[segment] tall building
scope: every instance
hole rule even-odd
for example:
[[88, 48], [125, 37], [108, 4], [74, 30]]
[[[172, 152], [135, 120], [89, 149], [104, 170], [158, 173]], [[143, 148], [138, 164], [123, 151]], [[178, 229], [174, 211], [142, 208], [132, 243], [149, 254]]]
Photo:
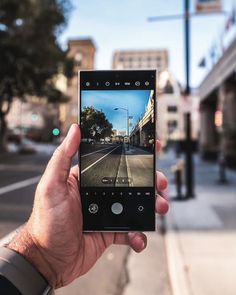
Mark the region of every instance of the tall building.
[[117, 51], [114, 53], [113, 60], [113, 69], [121, 70], [124, 69], [157, 69], [159, 73], [160, 72], [165, 70], [168, 69], [168, 51], [164, 49], [165, 50], [133, 50], [127, 51], [125, 50], [121, 51]]
[[80, 70], [90, 70], [94, 69], [95, 57], [96, 49], [94, 43], [92, 39], [72, 39], [68, 41], [68, 50], [67, 57], [74, 60], [74, 74], [72, 78], [67, 80], [67, 89], [66, 94], [69, 96], [70, 100], [69, 102], [60, 106], [60, 119], [62, 126], [62, 132], [65, 134], [68, 130], [71, 124], [78, 121], [78, 72]]

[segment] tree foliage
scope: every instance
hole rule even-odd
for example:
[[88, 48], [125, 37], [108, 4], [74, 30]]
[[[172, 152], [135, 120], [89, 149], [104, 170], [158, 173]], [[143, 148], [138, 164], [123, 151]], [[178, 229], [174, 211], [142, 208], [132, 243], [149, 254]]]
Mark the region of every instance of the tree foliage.
[[83, 133], [82, 136], [84, 138], [92, 138], [98, 141], [102, 138], [109, 137], [112, 135], [112, 131], [113, 125], [109, 122], [104, 113], [104, 112], [97, 110], [91, 106], [89, 107], [85, 107], [82, 112], [81, 115], [81, 128]]
[[[67, 23], [67, 17], [70, 10], [70, 5], [69, 0], [0, 0], [0, 133], [4, 133], [4, 117], [9, 110], [13, 97], [24, 99], [29, 95], [35, 95], [41, 97], [47, 97], [49, 102], [54, 102], [65, 101], [66, 97], [54, 87], [53, 77], [57, 75], [59, 71], [64, 71], [66, 60], [66, 54], [59, 45], [57, 39], [59, 34]], [[67, 68], [67, 74], [70, 74]]]
[[0, 97], [0, 101], [4, 100], [11, 101], [14, 96], [23, 97], [27, 95], [47, 96], [47, 91], [54, 87], [51, 79], [58, 71], [60, 65], [64, 63], [66, 58], [65, 54], [60, 47], [57, 41], [57, 37], [58, 33], [66, 23], [66, 13], [68, 10], [68, 1], [46, 0], [1, 0], [0, 5]]

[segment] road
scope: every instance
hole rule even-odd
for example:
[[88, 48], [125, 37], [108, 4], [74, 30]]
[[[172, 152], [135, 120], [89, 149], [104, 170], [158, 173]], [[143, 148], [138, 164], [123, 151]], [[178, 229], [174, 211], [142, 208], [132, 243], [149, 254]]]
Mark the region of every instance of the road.
[[153, 155], [149, 152], [143, 150], [139, 148], [132, 146], [128, 149], [126, 145], [122, 144], [89, 144], [83, 143], [81, 147], [81, 171], [82, 175], [81, 179], [81, 183], [83, 187], [92, 186], [98, 187], [102, 186], [106, 187], [123, 186], [153, 186]]
[[[81, 144], [81, 175], [82, 173], [81, 182], [82, 186], [114, 186], [118, 172], [123, 151], [123, 144]], [[108, 183], [103, 183], [104, 179], [108, 179]], [[127, 173], [126, 175], [122, 175], [127, 178]]]
[[23, 155], [13, 154], [0, 157], [0, 238], [1, 238], [19, 226], [27, 220], [30, 214], [32, 207], [35, 189], [40, 176], [43, 172], [50, 157], [51, 153], [40, 152], [42, 153], [30, 155]]

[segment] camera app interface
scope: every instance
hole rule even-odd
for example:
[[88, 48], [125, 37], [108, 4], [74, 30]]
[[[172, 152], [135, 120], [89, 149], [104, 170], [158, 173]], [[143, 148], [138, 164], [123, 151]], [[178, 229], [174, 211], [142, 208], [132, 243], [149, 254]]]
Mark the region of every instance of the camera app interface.
[[81, 90], [81, 119], [82, 141], [80, 153], [81, 153], [81, 187], [153, 187], [154, 183], [154, 154], [155, 144], [154, 140], [155, 136], [154, 115], [154, 90], [149, 89], [130, 90]]

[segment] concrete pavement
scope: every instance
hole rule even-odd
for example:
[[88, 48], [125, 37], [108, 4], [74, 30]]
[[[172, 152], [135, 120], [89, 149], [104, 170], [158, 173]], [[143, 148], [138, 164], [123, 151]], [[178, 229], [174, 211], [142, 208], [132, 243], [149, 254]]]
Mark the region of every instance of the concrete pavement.
[[153, 154], [142, 149], [141, 148], [130, 145], [128, 150], [126, 145], [125, 149], [125, 153], [127, 169], [128, 176], [131, 180], [132, 178], [132, 184], [131, 182], [130, 186], [145, 186], [143, 187], [153, 186]]
[[63, 288], [58, 289], [55, 293], [57, 295], [64, 295], [68, 294], [73, 295], [94, 295], [92, 294], [101, 295], [115, 295], [122, 294], [123, 287], [127, 283], [128, 279], [128, 275], [126, 269], [126, 263], [129, 251], [130, 251], [128, 247], [124, 246], [113, 246], [106, 250], [106, 251], [91, 270], [86, 274], [73, 282], [69, 285]]
[[[165, 246], [165, 241], [163, 235], [159, 232], [147, 233], [148, 241], [148, 247], [141, 253], [136, 253], [127, 246], [111, 246], [101, 257], [92, 269], [88, 273], [76, 280], [71, 284], [66, 287], [57, 290], [55, 295], [63, 295], [67, 294], [74, 295], [94, 295], [141, 295], [145, 294], [150, 295], [172, 295], [168, 272], [167, 266]], [[159, 218], [157, 223], [160, 223]]]
[[[174, 202], [171, 203], [171, 209], [166, 219], [167, 226], [166, 243], [167, 256], [170, 279], [173, 291], [173, 295], [231, 295], [236, 294], [236, 285], [235, 281], [236, 267], [236, 219], [235, 215], [236, 209], [236, 172], [228, 170], [227, 175], [229, 181], [229, 185], [220, 185], [217, 183], [218, 175], [218, 165], [201, 161], [198, 157], [195, 157], [196, 191], [196, 198], [188, 201]], [[160, 164], [168, 157], [169, 160], [174, 158], [172, 154], [162, 156]], [[172, 183], [170, 186], [170, 196], [175, 196], [175, 188]], [[170, 170], [167, 166], [163, 168], [170, 178]]]

